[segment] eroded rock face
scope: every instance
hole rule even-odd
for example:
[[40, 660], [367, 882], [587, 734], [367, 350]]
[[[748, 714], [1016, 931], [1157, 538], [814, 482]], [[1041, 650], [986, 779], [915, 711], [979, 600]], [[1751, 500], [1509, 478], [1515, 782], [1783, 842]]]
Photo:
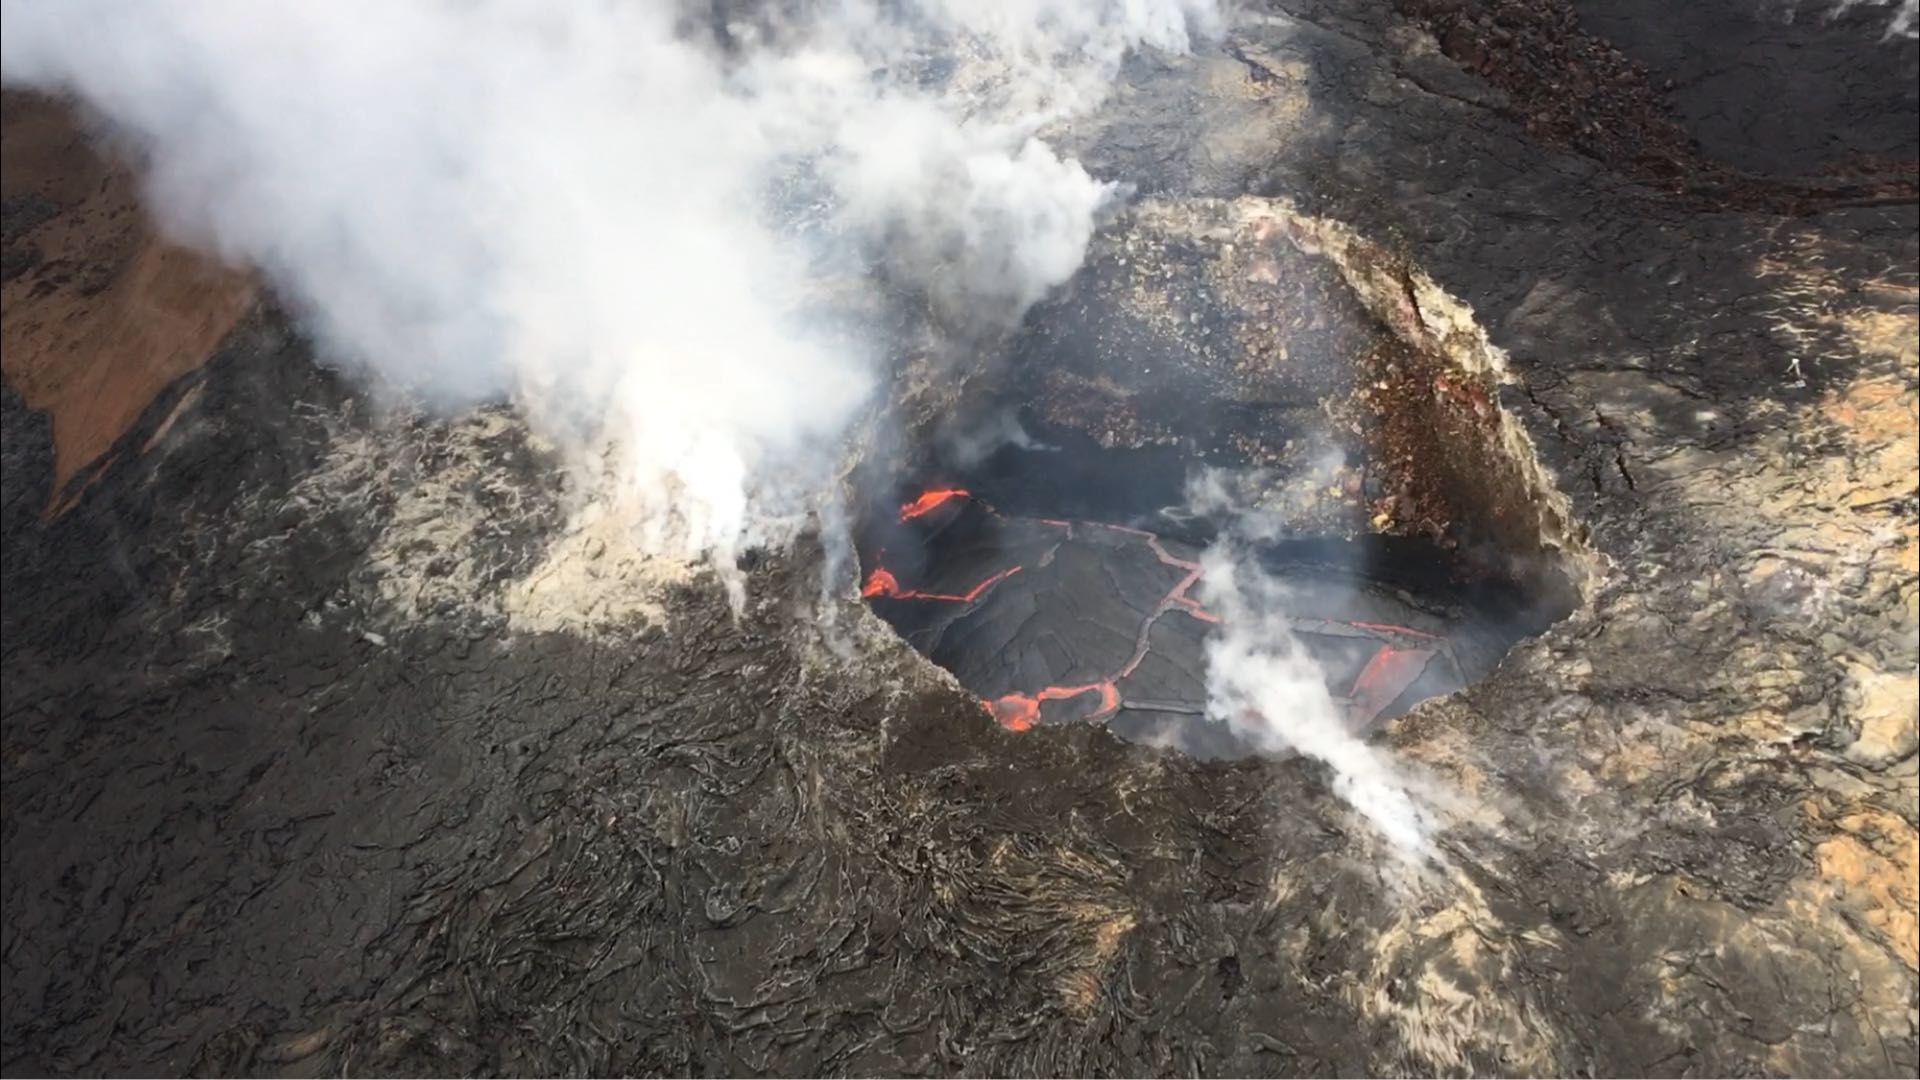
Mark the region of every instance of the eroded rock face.
[[56, 452], [55, 512], [70, 504], [65, 487], [106, 454], [155, 398], [206, 360], [255, 298], [252, 276], [165, 240], [139, 205], [133, 174], [90, 139], [76, 111], [38, 95], [8, 91], [0, 101], [6, 133], [6, 163], [0, 174], [0, 240], [5, 262], [0, 278], [0, 300], [7, 314], [0, 344], [6, 381], [29, 405], [50, 415]]
[[[473, 596], [527, 582], [560, 529], [550, 477], [516, 425], [473, 419], [382, 428], [270, 318], [234, 333], [151, 453], [124, 455], [66, 516], [47, 523], [54, 437], [14, 388], [4, 398], [4, 860], [4, 1066], [10, 1071], [702, 1071], [1912, 1073], [1916, 1055], [1914, 680], [1920, 612], [1916, 531], [1915, 205], [1709, 209], [1529, 134], [1517, 106], [1387, 5], [1281, 1], [1191, 59], [1138, 64], [1102, 118], [1074, 134], [1092, 165], [1172, 204], [1259, 206], [1275, 195], [1376, 245], [1456, 298], [1509, 365], [1492, 387], [1597, 563], [1584, 606], [1462, 694], [1415, 709], [1381, 736], [1455, 800], [1436, 869], [1399, 889], [1382, 883], [1378, 846], [1303, 761], [1203, 765], [1076, 726], [1013, 735], [844, 596], [829, 626], [815, 612], [818, 552], [803, 547], [752, 566], [744, 619], [706, 578], [661, 588], [659, 617], [618, 633], [534, 632], [438, 593], [399, 607], [373, 567], [472, 558], [405, 505], [408, 491], [447, 483], [489, 511]], [[401, 449], [357, 500], [315, 484], [368, 436]], [[174, 411], [150, 407], [118, 445], [144, 447]], [[499, 466], [462, 488], [475, 456]]]

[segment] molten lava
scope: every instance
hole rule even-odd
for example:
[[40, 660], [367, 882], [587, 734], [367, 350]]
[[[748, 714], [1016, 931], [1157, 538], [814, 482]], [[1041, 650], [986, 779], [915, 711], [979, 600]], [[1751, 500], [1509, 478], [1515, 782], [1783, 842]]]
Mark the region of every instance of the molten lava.
[[864, 599], [879, 596], [897, 597], [900, 591], [897, 581], [892, 573], [883, 568], [876, 568], [863, 586], [861, 594]]
[[948, 489], [929, 489], [913, 500], [903, 505], [899, 513], [899, 521], [904, 522], [920, 517], [936, 509], [953, 499], [969, 497], [969, 492], [963, 489], [950, 488]]
[[1016, 693], [1008, 694], [984, 703], [991, 714], [1007, 729], [1015, 731], [1027, 731], [1038, 719], [1041, 701], [1063, 700], [1098, 691], [1101, 696], [1100, 706], [1088, 719], [1095, 719], [1115, 713], [1120, 708], [1120, 697], [1112, 680], [1075, 687], [1047, 686], [1032, 695]]
[[[1386, 709], [1423, 672], [1435, 653], [1433, 649], [1399, 649], [1384, 644], [1369, 660], [1355, 681], [1349, 695], [1349, 723], [1355, 726], [1363, 726]], [[1407, 632], [1405, 628], [1390, 627], [1395, 632]]]
[[[1076, 539], [1076, 527], [1139, 538], [1156, 560], [1180, 573], [1169, 589], [1155, 600], [1135, 631], [1130, 652], [1117, 667], [1091, 681], [1018, 690], [983, 699], [982, 704], [998, 723], [1012, 731], [1026, 731], [1042, 719], [1042, 705], [1096, 695], [1081, 720], [1106, 720], [1128, 705], [1120, 686], [1135, 674], [1151, 651], [1153, 630], [1162, 617], [1175, 610], [1204, 623], [1218, 624], [1221, 620], [1188, 593], [1202, 576], [1199, 562], [1172, 554], [1154, 533], [1124, 526], [1053, 519], [1023, 519], [1059, 533], [1061, 539], [1033, 561], [1035, 566], [1048, 566], [1059, 544]], [[1369, 642], [1375, 645], [1342, 701], [1355, 728], [1369, 725], [1419, 679], [1434, 656], [1451, 653], [1445, 640], [1435, 634], [1389, 623], [1307, 618], [1291, 620], [1298, 632]], [[865, 598], [973, 605], [985, 602], [993, 588], [1025, 569], [1018, 564], [998, 570], [961, 593], [903, 587], [893, 572], [881, 564], [874, 567], [861, 588]], [[1006, 517], [962, 488], [930, 488], [899, 508], [899, 522], [909, 522], [963, 499], [1003, 524]], [[1131, 707], [1165, 711], [1172, 706], [1165, 702], [1135, 702]]]
[[972, 603], [990, 587], [1021, 570], [1021, 566], [1014, 566], [992, 575], [964, 593], [954, 594], [902, 589], [893, 574], [883, 568], [876, 568], [862, 588], [862, 596], [868, 599], [881, 596], [896, 599]]
[[[1149, 651], [1152, 626], [1161, 615], [1177, 608], [1198, 619], [1216, 624], [1220, 620], [1187, 594], [1202, 573], [1197, 562], [1181, 559], [1167, 552], [1153, 533], [1121, 526], [1092, 523], [1093, 527], [1142, 537], [1159, 560], [1184, 572], [1182, 577], [1158, 603], [1139, 629], [1132, 654], [1118, 672], [1097, 682], [1072, 686], [1045, 686], [1030, 694], [1010, 693], [983, 703], [991, 714], [1008, 730], [1025, 731], [1039, 719], [1041, 702], [1065, 700], [1093, 693], [1099, 694], [1099, 704], [1087, 719], [1102, 719], [1118, 711], [1122, 703], [1117, 684], [1135, 671]], [[966, 603], [974, 603], [992, 587], [1023, 569], [1019, 564], [993, 574], [962, 594], [903, 589], [889, 569], [878, 567], [873, 570], [862, 589], [862, 597]], [[972, 498], [964, 488], [929, 489], [900, 507], [899, 520], [903, 522], [919, 518], [956, 499]], [[1073, 535], [1074, 524], [1063, 519], [1039, 519], [1041, 523], [1060, 529], [1068, 538]], [[998, 511], [980, 501], [979, 507], [998, 517]]]

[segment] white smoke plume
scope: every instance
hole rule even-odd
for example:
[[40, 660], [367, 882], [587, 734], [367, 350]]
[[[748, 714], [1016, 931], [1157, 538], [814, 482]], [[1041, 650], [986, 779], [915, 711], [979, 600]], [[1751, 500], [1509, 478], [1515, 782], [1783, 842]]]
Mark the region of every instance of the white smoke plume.
[[1010, 320], [1078, 268], [1098, 212], [1115, 190], [1043, 143], [1044, 133], [1097, 102], [1129, 48], [1181, 49], [1217, 22], [1212, 0], [824, 0], [808, 3], [642, 0], [433, 0], [356, 2], [6, 0], [0, 71], [7, 82], [77, 95], [143, 156], [150, 204], [170, 231], [233, 262], [257, 267], [301, 318], [327, 359], [448, 407], [511, 397], [546, 436], [610, 481], [645, 550], [730, 564], [740, 547], [787, 536], [825, 480], [834, 440], [877, 382], [882, 344], [817, 317], [823, 267], [873, 269], [925, 291], [945, 319]]
[[1246, 542], [1266, 542], [1299, 535], [1304, 509], [1321, 500], [1326, 489], [1341, 479], [1351, 460], [1346, 450], [1329, 444], [1300, 466], [1283, 473], [1268, 469], [1238, 470], [1204, 467], [1195, 471], [1186, 480], [1183, 505], [1174, 516], [1197, 516], [1229, 523], [1233, 536]]
[[1912, 40], [1920, 36], [1920, 0], [1831, 0], [1831, 6], [1826, 13], [1826, 18], [1830, 20], [1837, 19], [1856, 7], [1891, 9], [1883, 39], [1888, 40], [1901, 39]]
[[1760, 0], [1758, 7], [1760, 15], [1790, 23], [1797, 21], [1804, 12], [1818, 22], [1833, 23], [1847, 16], [1856, 9], [1887, 13], [1881, 40], [1887, 42], [1920, 38], [1920, 0]]
[[1209, 609], [1221, 617], [1221, 629], [1207, 644], [1209, 718], [1228, 725], [1237, 733], [1267, 752], [1294, 751], [1325, 764], [1333, 773], [1333, 790], [1411, 862], [1420, 863], [1432, 857], [1436, 815], [1417, 785], [1386, 752], [1355, 734], [1328, 692], [1321, 669], [1295, 638], [1286, 620], [1288, 592], [1231, 541], [1221, 541], [1202, 554], [1201, 596]]

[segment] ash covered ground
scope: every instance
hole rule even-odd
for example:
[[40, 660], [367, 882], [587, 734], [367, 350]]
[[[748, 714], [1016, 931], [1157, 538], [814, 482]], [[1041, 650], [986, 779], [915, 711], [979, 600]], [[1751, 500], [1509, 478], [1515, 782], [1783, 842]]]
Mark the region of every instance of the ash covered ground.
[[[1915, 49], [1854, 8], [1819, 35], [1737, 4], [1694, 5], [1674, 36], [1617, 4], [1277, 0], [1249, 6], [1218, 44], [1130, 61], [1112, 100], [1068, 135], [1090, 170], [1135, 184], [1140, 201], [1095, 240], [1085, 278], [1033, 315], [1022, 350], [1092, 306], [1123, 342], [1247, 416], [1324, 416], [1389, 470], [1380, 489], [1303, 505], [1330, 523], [1551, 558], [1579, 593], [1563, 618], [1460, 694], [1426, 702], [1373, 737], [1458, 802], [1427, 872], [1406, 875], [1307, 758], [1206, 763], [1074, 723], [1011, 732], [844, 589], [821, 618], [819, 544], [749, 556], [744, 614], [708, 574], [663, 575], [578, 518], [546, 448], [504, 407], [437, 419], [381, 408], [325, 367], [277, 307], [144, 230], [124, 182], [72, 182], [86, 143], [10, 92], [6, 106], [4, 494], [0, 1066], [8, 1073], [1487, 1073], [1911, 1075], [1916, 1067], [1916, 673], [1920, 611], [1914, 98]], [[1312, 409], [1249, 350], [1277, 337], [1295, 348], [1372, 352], [1409, 379]], [[1115, 447], [1156, 446], [1156, 417], [1064, 355], [1032, 399]], [[1288, 275], [1288, 288], [1341, 281], [1365, 340], [1260, 314], [1258, 260], [1312, 252], [1339, 273]], [[906, 375], [895, 400], [908, 418], [954, 404]], [[1426, 475], [1466, 460], [1485, 482], [1398, 483], [1395, 460]], [[1793, 123], [1753, 116], [1752, 100], [1789, 93]], [[1288, 462], [1253, 429], [1240, 457]]]

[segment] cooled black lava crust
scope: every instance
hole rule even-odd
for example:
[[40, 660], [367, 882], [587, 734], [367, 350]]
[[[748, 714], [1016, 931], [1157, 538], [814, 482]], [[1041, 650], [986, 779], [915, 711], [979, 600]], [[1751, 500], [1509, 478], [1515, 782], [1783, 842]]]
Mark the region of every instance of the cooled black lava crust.
[[[1005, 726], [1021, 731], [1036, 723], [1102, 722], [1122, 736], [1210, 759], [1286, 750], [1255, 716], [1225, 720], [1207, 714], [1208, 637], [1229, 629], [1203, 604], [1199, 546], [1128, 524], [1007, 515], [961, 488], [934, 488], [900, 505], [885, 539], [868, 552], [864, 592], [879, 614], [921, 652], [955, 674]], [[1367, 575], [1382, 564], [1380, 554], [1353, 544], [1321, 543], [1311, 553], [1277, 547], [1265, 552], [1266, 568], [1288, 586], [1284, 613], [1296, 643], [1320, 668], [1334, 705], [1353, 730], [1364, 730], [1430, 697], [1452, 692], [1487, 670], [1518, 634], [1501, 634], [1502, 620], [1440, 595], [1423, 596]]]
[[[1272, 0], [1187, 58], [1140, 61], [1081, 137], [1088, 170], [1169, 199], [1274, 195], [1398, 246], [1476, 313], [1518, 380], [1499, 394], [1610, 569], [1579, 612], [1395, 737], [1498, 822], [1449, 830], [1436, 889], [1382, 888], [1377, 846], [1310, 763], [1150, 756], [1079, 723], [1012, 735], [964, 696], [883, 654], [836, 662], [820, 623], [821, 549], [809, 543], [748, 562], [749, 619], [709, 580], [669, 592], [666, 622], [605, 633], [529, 630], [460, 603], [401, 617], [377, 590], [394, 543], [480, 560], [482, 580], [524, 581], [565, 521], [556, 470], [514, 423], [479, 458], [452, 424], [376, 425], [380, 405], [340, 382], [270, 308], [232, 335], [221, 356], [144, 415], [73, 511], [51, 521], [51, 421], [0, 389], [0, 1075], [1916, 1075], [1915, 956], [1888, 937], [1911, 877], [1914, 759], [1860, 755], [1853, 671], [1913, 672], [1911, 548], [1864, 541], [1911, 525], [1913, 482], [1861, 504], [1848, 478], [1875, 476], [1877, 446], [1911, 449], [1866, 393], [1904, 409], [1913, 374], [1843, 333], [1851, 316], [1913, 321], [1920, 211], [1912, 202], [1785, 216], [1679, 199], [1534, 134], [1539, 113], [1591, 120], [1595, 88], [1553, 70], [1570, 29], [1511, 33], [1520, 63], [1466, 71], [1383, 0]], [[1785, 46], [1804, 24], [1696, 27], [1697, 3], [1635, 38], [1700, 46], [1713, 80], [1646, 58], [1678, 96], [1791, 103], [1785, 127], [1714, 121], [1750, 149], [1804, 130], [1851, 132], [1846, 110], [1883, 92], [1871, 59], [1818, 65]], [[495, 527], [482, 543], [449, 547], [412, 508], [447, 489], [476, 490]], [[977, 481], [969, 485], [1007, 513], [1144, 524], [1048, 493], [1029, 506]], [[1508, 70], [1539, 71], [1560, 100], [1487, 85]], [[1893, 154], [1914, 161], [1920, 129], [1909, 104]], [[1845, 94], [1781, 94], [1821, 72]], [[338, 477], [370, 439], [381, 467]], [[198, 395], [163, 440], [154, 438], [187, 390]], [[1847, 46], [1850, 59], [1884, 48], [1877, 29]]]

